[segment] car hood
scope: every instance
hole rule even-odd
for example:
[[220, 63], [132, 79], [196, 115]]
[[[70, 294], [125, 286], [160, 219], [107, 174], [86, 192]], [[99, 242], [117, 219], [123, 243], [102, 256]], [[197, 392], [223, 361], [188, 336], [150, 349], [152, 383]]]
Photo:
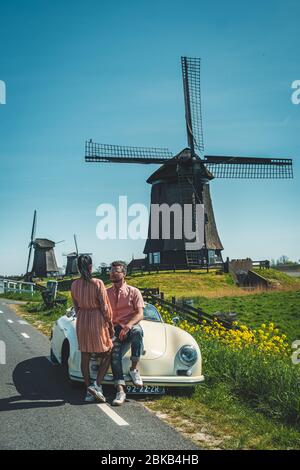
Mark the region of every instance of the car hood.
[[150, 360], [156, 359], [164, 355], [166, 350], [166, 331], [165, 324], [161, 323], [143, 320], [140, 324], [144, 332], [144, 338], [143, 338], [145, 354], [143, 356], [143, 360]]

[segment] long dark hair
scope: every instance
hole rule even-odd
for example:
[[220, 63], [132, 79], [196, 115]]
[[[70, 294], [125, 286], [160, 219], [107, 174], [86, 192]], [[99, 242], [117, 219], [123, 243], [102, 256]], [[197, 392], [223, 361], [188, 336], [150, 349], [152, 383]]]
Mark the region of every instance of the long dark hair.
[[92, 275], [89, 269], [89, 268], [92, 264], [92, 260], [90, 256], [88, 255], [84, 255], [84, 254], [79, 256], [77, 261], [78, 267], [78, 269], [81, 275], [84, 280], [89, 281], [92, 279]]

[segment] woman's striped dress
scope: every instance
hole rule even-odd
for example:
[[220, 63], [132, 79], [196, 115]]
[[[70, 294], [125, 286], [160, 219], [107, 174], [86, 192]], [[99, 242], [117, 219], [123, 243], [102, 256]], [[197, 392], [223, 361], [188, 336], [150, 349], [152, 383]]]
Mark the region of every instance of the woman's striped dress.
[[109, 351], [113, 345], [109, 332], [109, 324], [112, 320], [112, 312], [110, 304], [104, 284], [100, 279], [92, 278], [89, 282], [81, 278], [73, 281], [71, 288], [71, 293], [75, 310], [77, 315], [76, 328], [79, 348], [81, 352], [97, 353]]

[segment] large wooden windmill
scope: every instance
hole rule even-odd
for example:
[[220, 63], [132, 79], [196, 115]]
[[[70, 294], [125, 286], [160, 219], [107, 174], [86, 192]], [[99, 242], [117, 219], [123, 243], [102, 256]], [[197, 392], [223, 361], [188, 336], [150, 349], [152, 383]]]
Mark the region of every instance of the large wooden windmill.
[[[149, 265], [154, 264], [178, 266], [198, 266], [223, 258], [221, 254], [223, 247], [219, 237], [214, 215], [210, 193], [209, 182], [215, 178], [293, 178], [292, 160], [284, 158], [265, 158], [230, 156], [219, 156], [203, 155], [204, 149], [201, 103], [200, 82], [200, 58], [181, 57], [187, 137], [188, 146], [175, 156], [166, 148], [152, 148], [130, 147], [94, 143], [91, 139], [85, 143], [85, 161], [90, 162], [157, 164], [163, 165], [148, 178], [147, 182], [152, 185], [151, 194], [151, 204], [166, 204], [171, 205], [178, 202], [182, 207], [186, 204], [192, 204], [194, 208], [197, 203], [203, 204], [205, 213], [204, 244], [201, 248], [191, 250], [186, 243], [191, 242], [184, 237], [180, 239], [165, 239], [161, 236], [157, 239], [151, 238], [150, 225], [147, 239], [144, 250]], [[193, 228], [197, 232], [197, 219], [193, 210]]]

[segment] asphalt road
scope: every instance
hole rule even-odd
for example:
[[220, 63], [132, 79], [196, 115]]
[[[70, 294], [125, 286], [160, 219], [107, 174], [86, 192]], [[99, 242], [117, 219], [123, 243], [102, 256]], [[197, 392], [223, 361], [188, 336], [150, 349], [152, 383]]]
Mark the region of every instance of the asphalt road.
[[108, 405], [98, 405], [94, 403], [84, 404], [85, 388], [81, 387], [74, 388], [64, 379], [59, 366], [53, 365], [49, 359], [49, 339], [15, 314], [8, 301], [0, 300], [0, 339], [6, 343], [6, 364], [0, 364], [0, 449], [69, 449], [118, 450], [197, 450], [196, 446], [144, 408], [140, 402], [130, 399], [121, 407], [111, 407], [109, 403], [114, 396], [108, 396]]

